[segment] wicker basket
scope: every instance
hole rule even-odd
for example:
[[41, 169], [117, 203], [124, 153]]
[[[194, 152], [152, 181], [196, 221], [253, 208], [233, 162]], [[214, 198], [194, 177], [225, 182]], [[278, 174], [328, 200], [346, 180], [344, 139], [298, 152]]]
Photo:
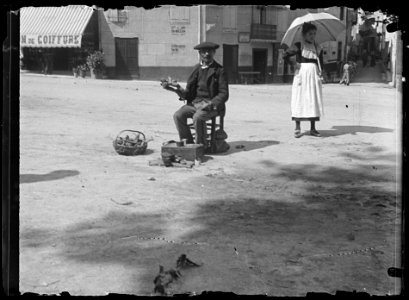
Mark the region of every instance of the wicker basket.
[[147, 148], [147, 142], [145, 136], [142, 132], [131, 130], [122, 130], [117, 136], [113, 143], [114, 148], [117, 153], [121, 155], [125, 155], [130, 156], [144, 154]]

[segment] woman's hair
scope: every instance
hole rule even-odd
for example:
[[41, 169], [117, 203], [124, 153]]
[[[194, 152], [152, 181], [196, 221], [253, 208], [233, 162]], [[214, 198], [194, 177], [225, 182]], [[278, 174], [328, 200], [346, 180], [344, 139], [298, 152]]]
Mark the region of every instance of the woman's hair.
[[304, 24], [303, 22], [302, 30], [302, 34], [304, 35], [310, 31], [313, 30], [317, 30], [317, 27], [313, 24], [309, 22], [305, 22]]

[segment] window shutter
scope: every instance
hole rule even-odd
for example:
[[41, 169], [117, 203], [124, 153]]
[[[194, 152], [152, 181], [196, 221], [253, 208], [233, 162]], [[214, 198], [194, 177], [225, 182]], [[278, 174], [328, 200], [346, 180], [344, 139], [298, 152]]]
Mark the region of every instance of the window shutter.
[[127, 11], [125, 10], [118, 10], [118, 22], [125, 23], [127, 20]]
[[171, 6], [170, 9], [170, 20], [177, 20], [178, 18], [178, 12], [177, 7], [173, 6]]
[[182, 15], [182, 20], [187, 21], [191, 20], [190, 19], [190, 11], [189, 7], [183, 7], [182, 11], [181, 9]]
[[223, 6], [223, 28], [228, 28], [229, 26], [229, 11], [228, 6]]
[[109, 21], [114, 22], [118, 22], [118, 10], [116, 9], [112, 9], [108, 10], [108, 17]]
[[189, 7], [174, 6], [170, 6], [169, 11], [169, 18], [171, 23], [181, 23], [186, 24], [190, 23], [190, 11]]
[[233, 6], [223, 6], [223, 29], [228, 30], [235, 30], [237, 27], [237, 7]]

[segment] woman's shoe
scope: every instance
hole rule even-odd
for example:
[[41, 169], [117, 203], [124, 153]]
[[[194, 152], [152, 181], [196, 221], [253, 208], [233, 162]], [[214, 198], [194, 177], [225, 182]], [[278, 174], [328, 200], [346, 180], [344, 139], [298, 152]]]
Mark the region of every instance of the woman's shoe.
[[296, 137], [294, 138], [300, 138], [302, 135], [301, 130], [295, 130], [294, 136]]
[[311, 130], [310, 133], [311, 135], [317, 137], [321, 137], [321, 134], [316, 130]]

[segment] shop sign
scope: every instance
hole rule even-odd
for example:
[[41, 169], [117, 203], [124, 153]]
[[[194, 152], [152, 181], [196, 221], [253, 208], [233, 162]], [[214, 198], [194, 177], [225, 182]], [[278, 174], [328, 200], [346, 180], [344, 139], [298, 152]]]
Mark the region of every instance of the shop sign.
[[37, 47], [81, 47], [81, 41], [82, 35], [44, 35], [39, 34], [35, 35], [20, 35], [20, 46]]

